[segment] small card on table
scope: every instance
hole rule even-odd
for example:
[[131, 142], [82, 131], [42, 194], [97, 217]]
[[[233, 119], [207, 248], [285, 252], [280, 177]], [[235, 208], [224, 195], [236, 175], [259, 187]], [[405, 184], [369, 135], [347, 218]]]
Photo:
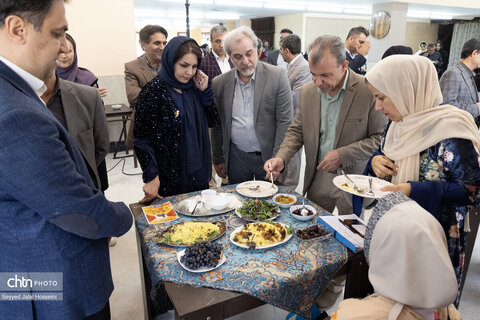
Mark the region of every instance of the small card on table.
[[167, 222], [172, 221], [178, 218], [178, 216], [170, 202], [166, 202], [159, 205], [154, 205], [142, 207], [142, 209], [147, 220], [150, 225], [154, 224], [158, 224]]

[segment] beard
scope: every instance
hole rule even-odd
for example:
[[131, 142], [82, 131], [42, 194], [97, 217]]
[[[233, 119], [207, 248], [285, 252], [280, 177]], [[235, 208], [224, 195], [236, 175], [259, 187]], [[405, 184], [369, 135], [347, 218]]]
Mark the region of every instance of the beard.
[[247, 77], [252, 76], [255, 70], [253, 67], [252, 69], [240, 70], [239, 71], [241, 75]]
[[247, 67], [243, 69], [239, 68], [238, 69], [240, 74], [243, 76], [247, 77], [252, 76], [255, 71], [256, 65], [255, 66], [252, 62], [251, 64], [249, 63]]

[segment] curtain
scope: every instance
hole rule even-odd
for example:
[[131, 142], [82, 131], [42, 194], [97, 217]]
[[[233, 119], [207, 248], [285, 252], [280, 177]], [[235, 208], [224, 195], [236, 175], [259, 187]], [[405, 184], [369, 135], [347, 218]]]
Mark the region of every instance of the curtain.
[[460, 59], [461, 54], [461, 50], [465, 42], [475, 37], [480, 37], [480, 21], [476, 21], [472, 22], [459, 22], [454, 25], [452, 40], [450, 48], [450, 55], [448, 68], [450, 68], [456, 64]]

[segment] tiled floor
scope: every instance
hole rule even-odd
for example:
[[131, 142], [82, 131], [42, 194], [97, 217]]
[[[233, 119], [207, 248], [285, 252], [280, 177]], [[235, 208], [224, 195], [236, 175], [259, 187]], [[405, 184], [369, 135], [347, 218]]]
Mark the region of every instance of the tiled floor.
[[[116, 246], [110, 248], [112, 272], [115, 285], [115, 289], [110, 300], [112, 320], [129, 320], [144, 319], [144, 309], [143, 304], [140, 271], [135, 231], [133, 227], [129, 232], [117, 240]], [[139, 201], [143, 196], [141, 175], [128, 176], [122, 173], [123, 160], [113, 160], [111, 153], [107, 157], [107, 168], [111, 168], [120, 161], [118, 165], [109, 172], [109, 182], [110, 186], [106, 193], [107, 198], [112, 201], [123, 201], [126, 205]], [[477, 237], [476, 244], [463, 294], [460, 310], [464, 320], [475, 320], [480, 319], [480, 266], [480, 241]], [[287, 312], [269, 305], [265, 305], [228, 319], [230, 320], [246, 320], [255, 319], [270, 320], [285, 319]], [[140, 168], [133, 168], [133, 158], [126, 158], [124, 171], [130, 174], [141, 173]], [[163, 320], [171, 320], [175, 318], [171, 312], [156, 318]]]

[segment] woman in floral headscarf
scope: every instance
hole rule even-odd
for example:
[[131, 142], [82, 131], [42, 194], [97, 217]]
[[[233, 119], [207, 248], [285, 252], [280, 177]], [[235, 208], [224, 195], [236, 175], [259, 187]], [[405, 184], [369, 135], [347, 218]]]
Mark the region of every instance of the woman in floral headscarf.
[[[450, 258], [455, 269], [458, 283], [461, 283], [464, 273], [465, 231], [469, 231], [467, 207], [479, 201], [480, 179], [479, 155], [480, 139], [477, 128], [470, 114], [450, 105], [437, 106], [443, 101], [435, 68], [429, 60], [418, 56], [394, 55], [380, 61], [366, 76], [371, 91], [376, 98], [376, 109], [381, 110], [392, 121], [386, 132], [381, 148], [382, 152], [374, 156], [371, 161], [371, 174], [381, 178], [391, 175], [394, 186], [386, 187], [382, 190], [401, 191], [419, 204], [433, 215], [441, 224], [446, 234]], [[459, 304], [460, 291], [456, 303]]]

